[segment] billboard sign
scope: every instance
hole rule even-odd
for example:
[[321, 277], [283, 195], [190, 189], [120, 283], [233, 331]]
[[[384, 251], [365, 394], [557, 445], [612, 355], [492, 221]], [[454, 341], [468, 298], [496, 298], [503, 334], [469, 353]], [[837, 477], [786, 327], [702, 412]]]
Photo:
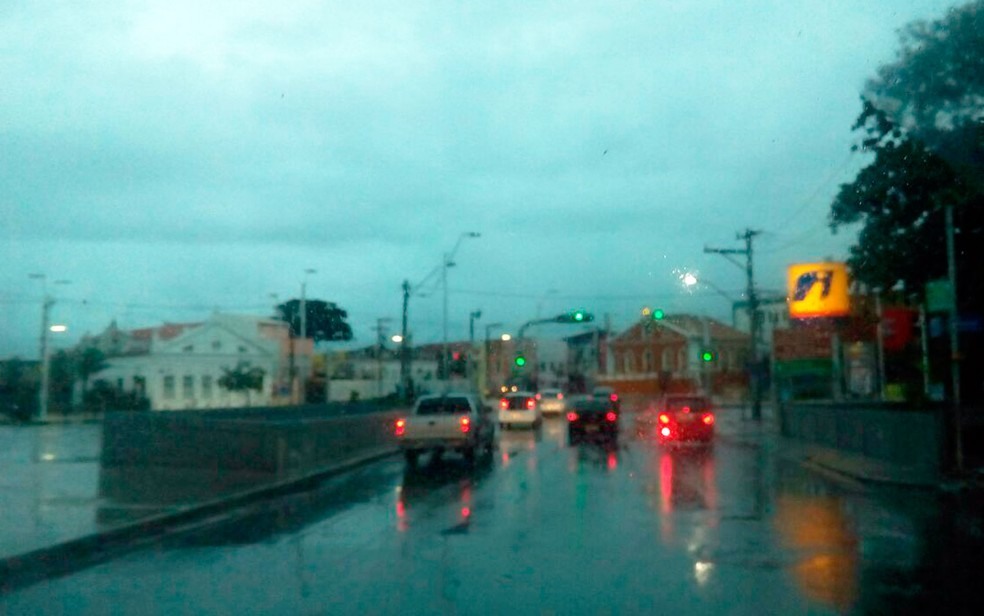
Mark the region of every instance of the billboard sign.
[[848, 289], [849, 283], [846, 264], [838, 262], [822, 262], [818, 263], [797, 264], [789, 267], [787, 279], [788, 301], [790, 318], [795, 319], [822, 317], [838, 317], [847, 316], [850, 311], [850, 305]]

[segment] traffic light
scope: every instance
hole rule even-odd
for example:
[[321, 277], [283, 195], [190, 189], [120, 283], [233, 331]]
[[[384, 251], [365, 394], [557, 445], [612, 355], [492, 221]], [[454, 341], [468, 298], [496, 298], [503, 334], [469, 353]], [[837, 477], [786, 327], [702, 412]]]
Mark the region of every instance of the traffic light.
[[567, 313], [559, 315], [553, 319], [554, 321], [560, 323], [583, 323], [592, 322], [594, 319], [594, 315], [583, 310], [573, 310]]
[[665, 316], [665, 312], [661, 309], [656, 309], [651, 312], [651, 316], [652, 320], [656, 321], [663, 320]]
[[713, 350], [708, 349], [704, 349], [701, 353], [700, 357], [703, 362], [707, 363], [712, 362], [716, 359], [716, 355]]
[[522, 367], [526, 365], [526, 359], [524, 355], [522, 354], [517, 354], [514, 360], [515, 365], [518, 367]]

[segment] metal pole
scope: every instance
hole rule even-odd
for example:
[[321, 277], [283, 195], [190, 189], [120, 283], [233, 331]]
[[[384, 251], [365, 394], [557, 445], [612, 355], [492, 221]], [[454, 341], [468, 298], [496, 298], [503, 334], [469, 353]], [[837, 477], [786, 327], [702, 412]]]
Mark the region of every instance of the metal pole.
[[41, 365], [38, 420], [45, 423], [48, 415], [50, 380], [50, 355], [49, 332], [49, 311], [55, 301], [46, 294], [43, 300], [41, 344]]
[[445, 252], [443, 256], [442, 271], [443, 305], [442, 328], [442, 356], [439, 366], [443, 366], [445, 385], [445, 392], [450, 384], [450, 368], [448, 360], [448, 298], [447, 271], [449, 264], [449, 254]]
[[957, 303], [957, 279], [953, 214], [953, 204], [947, 204], [945, 208], [945, 217], [948, 271], [951, 294], [951, 300], [949, 312], [949, 329], [951, 352], [952, 400], [954, 418], [955, 454], [956, 467], [958, 471], [963, 471], [962, 424], [959, 338], [959, 317]]
[[927, 318], [925, 304], [921, 303], [919, 307], [919, 315], [920, 331], [922, 359], [921, 366], [922, 371], [924, 395], [928, 398], [930, 394], [930, 371], [928, 345]]
[[761, 372], [759, 350], [759, 325], [758, 314], [759, 302], [754, 283], [753, 252], [752, 239], [759, 233], [750, 229], [746, 229], [744, 236], [745, 241], [747, 289], [749, 308], [752, 358], [754, 369], [752, 380], [752, 419], [758, 421], [762, 419], [761, 401]]
[[[306, 280], [301, 284], [300, 312], [300, 323], [302, 344], [306, 344], [307, 333], [306, 296]], [[299, 376], [296, 380], [297, 384], [299, 402], [303, 403], [306, 402], [305, 367], [306, 362], [300, 361], [301, 367]], [[292, 382], [292, 387], [295, 385]]]
[[408, 305], [410, 294], [410, 285], [409, 280], [404, 280], [402, 287], [403, 293], [402, 320], [401, 326], [400, 367], [400, 377], [405, 401], [411, 398], [410, 386], [410, 365], [409, 342], [407, 329], [408, 325]]
[[877, 350], [877, 361], [878, 377], [879, 397], [883, 402], [886, 398], [886, 379], [885, 368], [884, 345], [884, 331], [882, 306], [879, 291], [875, 291], [875, 304], [877, 320], [876, 330]]

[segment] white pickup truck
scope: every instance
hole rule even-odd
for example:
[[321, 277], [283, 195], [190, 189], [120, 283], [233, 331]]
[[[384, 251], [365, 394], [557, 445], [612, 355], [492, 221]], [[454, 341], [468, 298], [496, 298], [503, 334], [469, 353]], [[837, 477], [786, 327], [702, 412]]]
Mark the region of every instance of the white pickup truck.
[[494, 426], [491, 408], [483, 404], [479, 397], [469, 394], [425, 395], [417, 400], [411, 415], [397, 419], [395, 423], [395, 434], [409, 466], [415, 466], [420, 454], [426, 450], [439, 455], [445, 451], [457, 451], [469, 462], [474, 462], [477, 453], [481, 451], [491, 454], [494, 443]]

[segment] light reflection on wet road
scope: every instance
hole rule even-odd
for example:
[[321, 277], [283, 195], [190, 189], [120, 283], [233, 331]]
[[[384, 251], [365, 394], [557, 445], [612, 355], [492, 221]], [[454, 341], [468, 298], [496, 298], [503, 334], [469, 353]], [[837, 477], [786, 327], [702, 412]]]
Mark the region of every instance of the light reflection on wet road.
[[476, 614], [521, 613], [593, 614], [686, 612], [752, 614], [903, 611], [933, 604], [946, 594], [943, 585], [980, 575], [980, 567], [941, 580], [936, 559], [949, 557], [948, 548], [930, 540], [946, 524], [954, 544], [965, 541], [931, 496], [915, 494], [874, 498], [834, 485], [761, 449], [721, 441], [712, 449], [665, 450], [626, 437], [617, 448], [591, 443], [569, 448], [561, 421], [548, 421], [540, 431], [505, 431], [493, 457], [473, 471], [457, 458], [428, 462], [409, 475], [398, 459], [389, 459], [327, 481], [320, 491], [289, 499], [233, 528], [208, 531], [0, 598], [0, 610], [9, 613], [238, 613], [329, 614], [448, 613]]

